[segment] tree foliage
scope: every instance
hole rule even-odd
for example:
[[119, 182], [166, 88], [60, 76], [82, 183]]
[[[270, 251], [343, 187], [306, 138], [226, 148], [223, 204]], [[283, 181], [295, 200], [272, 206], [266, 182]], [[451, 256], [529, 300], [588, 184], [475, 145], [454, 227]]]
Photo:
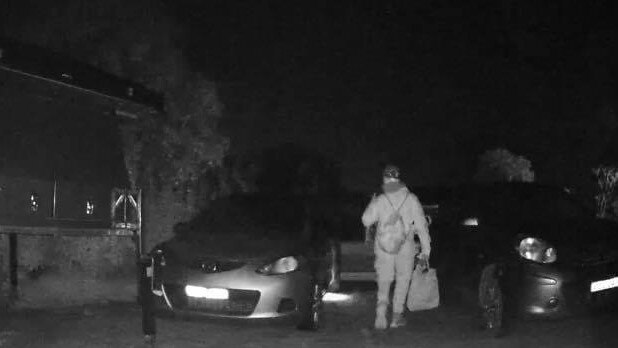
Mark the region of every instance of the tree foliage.
[[258, 190], [262, 192], [273, 193], [303, 194], [307, 195], [316, 194], [333, 193], [340, 188], [340, 169], [336, 162], [316, 151], [291, 143], [285, 143], [278, 146], [265, 149], [259, 158], [258, 169], [256, 180]]
[[598, 192], [595, 198], [597, 206], [597, 216], [603, 218], [607, 216], [610, 205], [615, 198], [615, 189], [618, 182], [618, 168], [613, 166], [599, 166], [592, 170], [597, 179], [598, 188]]
[[165, 114], [141, 119], [137, 124], [127, 125], [122, 129], [125, 152], [125, 163], [133, 186], [155, 184], [159, 187], [170, 184], [185, 191], [195, 184], [198, 178], [221, 161], [228, 147], [228, 140], [216, 132], [217, 124], [223, 112], [214, 83], [194, 71], [188, 63], [179, 44], [177, 27], [162, 4], [152, 0], [89, 2], [78, 0], [56, 0], [46, 8], [37, 2], [27, 1], [18, 8], [12, 9], [14, 21], [8, 25], [8, 34], [22, 40], [67, 53], [117, 76], [134, 81], [162, 94], [165, 100]]
[[475, 180], [485, 182], [505, 181], [509, 182], [513, 181], [530, 182], [534, 181], [535, 175], [530, 161], [522, 156], [517, 156], [507, 150], [502, 148], [487, 151], [480, 156]]

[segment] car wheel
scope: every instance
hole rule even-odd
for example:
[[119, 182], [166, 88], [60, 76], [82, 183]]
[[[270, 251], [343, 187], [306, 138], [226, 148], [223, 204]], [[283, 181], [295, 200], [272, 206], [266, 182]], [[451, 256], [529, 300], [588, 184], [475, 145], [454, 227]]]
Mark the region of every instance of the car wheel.
[[479, 285], [479, 304], [481, 311], [482, 321], [483, 327], [493, 334], [497, 335], [501, 333], [503, 328], [504, 310], [504, 301], [503, 294], [499, 279], [499, 270], [497, 265], [493, 264], [485, 267], [481, 274]]
[[318, 283], [313, 284], [309, 298], [300, 308], [300, 320], [297, 326], [298, 330], [303, 330], [314, 331], [318, 330], [321, 324], [322, 318], [322, 305], [323, 289]]

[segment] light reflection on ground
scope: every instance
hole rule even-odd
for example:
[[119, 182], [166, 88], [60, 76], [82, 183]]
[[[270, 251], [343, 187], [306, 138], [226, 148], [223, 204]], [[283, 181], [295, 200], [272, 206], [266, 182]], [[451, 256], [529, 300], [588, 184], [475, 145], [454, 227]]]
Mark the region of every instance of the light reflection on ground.
[[353, 295], [341, 293], [337, 293], [327, 292], [323, 297], [322, 301], [327, 302], [345, 302], [352, 301], [353, 299]]

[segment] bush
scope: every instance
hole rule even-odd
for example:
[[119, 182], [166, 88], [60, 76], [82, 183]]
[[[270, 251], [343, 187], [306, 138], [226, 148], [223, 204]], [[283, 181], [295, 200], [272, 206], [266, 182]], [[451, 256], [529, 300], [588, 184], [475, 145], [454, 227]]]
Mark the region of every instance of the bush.
[[599, 190], [597, 195], [595, 196], [597, 212], [597, 216], [603, 218], [607, 216], [610, 208], [614, 209], [613, 214], [615, 214], [616, 197], [614, 192], [616, 185], [618, 182], [618, 168], [611, 166], [600, 166], [593, 169], [593, 173], [596, 175]]
[[474, 177], [475, 181], [484, 182], [498, 182], [503, 181], [510, 182], [514, 181], [525, 182], [533, 182], [536, 178], [530, 161], [522, 156], [517, 156], [505, 149], [499, 148], [492, 150], [488, 150], [480, 156], [477, 171]]

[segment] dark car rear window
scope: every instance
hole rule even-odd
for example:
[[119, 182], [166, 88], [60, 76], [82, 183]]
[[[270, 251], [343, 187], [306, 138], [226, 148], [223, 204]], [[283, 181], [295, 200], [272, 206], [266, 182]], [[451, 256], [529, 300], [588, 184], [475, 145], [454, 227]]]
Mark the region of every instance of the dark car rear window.
[[587, 217], [591, 215], [587, 208], [573, 196], [566, 192], [558, 188], [554, 189], [548, 189], [547, 188], [537, 190], [533, 192], [524, 192], [521, 198], [521, 213], [535, 218], [552, 219], [579, 219]]
[[553, 219], [567, 220], [588, 217], [592, 214], [588, 208], [575, 197], [567, 192], [563, 188], [531, 184], [506, 184], [502, 185], [472, 186], [453, 190], [450, 196], [440, 207], [441, 217], [453, 221], [469, 217], [476, 217], [488, 221], [493, 221], [499, 223], [510, 223], [514, 217], [519, 220], [534, 221]]

